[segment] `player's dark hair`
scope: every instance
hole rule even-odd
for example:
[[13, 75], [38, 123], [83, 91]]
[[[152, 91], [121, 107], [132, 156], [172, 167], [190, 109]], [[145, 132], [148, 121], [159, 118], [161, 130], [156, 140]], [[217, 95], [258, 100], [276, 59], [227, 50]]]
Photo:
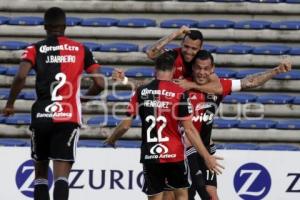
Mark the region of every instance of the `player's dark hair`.
[[200, 40], [202, 43], [203, 39], [203, 35], [200, 31], [196, 30], [190, 30], [190, 32], [185, 34], [183, 40], [188, 36], [190, 39], [195, 40]]
[[156, 58], [155, 63], [155, 68], [156, 70], [167, 71], [171, 71], [173, 68], [176, 57], [176, 52], [174, 51], [167, 51], [165, 52]]
[[194, 61], [197, 59], [204, 60], [209, 59], [211, 60], [211, 64], [214, 65], [214, 59], [212, 55], [209, 51], [205, 50], [200, 50], [196, 55], [194, 59]]
[[57, 7], [51, 7], [45, 12], [44, 17], [44, 24], [47, 25], [65, 25], [66, 23], [66, 15], [64, 11], [61, 8]]

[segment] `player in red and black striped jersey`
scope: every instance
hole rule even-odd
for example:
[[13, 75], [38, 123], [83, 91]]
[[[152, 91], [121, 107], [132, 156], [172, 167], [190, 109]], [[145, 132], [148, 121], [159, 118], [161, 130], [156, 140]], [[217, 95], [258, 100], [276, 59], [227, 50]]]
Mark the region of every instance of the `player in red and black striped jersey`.
[[129, 118], [122, 121], [114, 131], [114, 133], [105, 141], [109, 144], [114, 145], [115, 141], [125, 133], [129, 128], [134, 117], [138, 115], [140, 116], [142, 123], [141, 163], [143, 163], [145, 182], [143, 190], [151, 200], [162, 199], [166, 181], [169, 187], [174, 189], [176, 199], [187, 199], [187, 188], [189, 185], [187, 179], [188, 174], [185, 162], [185, 148], [183, 142], [183, 137], [180, 126], [183, 126], [187, 136], [200, 154], [204, 157], [209, 168], [220, 173], [221, 166], [216, 161], [217, 157], [210, 156], [204, 147], [196, 130], [192, 125], [191, 118], [191, 109], [187, 94], [181, 87], [171, 81], [173, 75], [174, 69], [173, 65], [174, 61], [174, 56], [168, 52], [163, 54], [156, 59], [156, 79], [145, 85], [138, 88], [131, 99], [128, 114]]
[[[238, 91], [245, 89], [259, 86], [266, 82], [279, 73], [283, 73], [289, 71], [291, 68], [289, 61], [283, 61], [279, 66], [271, 70], [261, 73], [252, 75], [240, 80], [219, 79], [222, 86], [223, 94], [219, 95], [203, 93], [193, 89], [189, 91], [189, 96], [193, 109], [193, 115], [192, 120], [195, 127], [198, 131], [201, 138], [208, 151], [211, 151], [211, 135], [214, 117], [219, 106], [224, 97], [234, 91]], [[205, 165], [203, 158], [197, 154], [195, 149], [190, 146], [186, 152], [188, 159], [191, 172], [192, 181], [192, 185], [189, 189], [189, 200], [193, 200], [196, 191], [197, 191], [202, 200], [218, 200], [217, 189], [216, 191], [217, 185], [216, 174], [211, 172]], [[197, 54], [193, 66], [193, 80], [196, 84], [201, 85], [207, 83], [210, 75], [214, 70], [214, 58], [208, 51], [200, 50]], [[206, 188], [202, 186], [206, 184]]]
[[[13, 107], [16, 97], [24, 85], [27, 74], [33, 68], [36, 73], [36, 88], [37, 99], [33, 105], [31, 114], [32, 116], [31, 124], [32, 136], [32, 158], [35, 159], [35, 173], [34, 200], [45, 200], [49, 199], [48, 184], [48, 171], [49, 159], [53, 160], [54, 178], [55, 182], [54, 191], [54, 200], [67, 200], [69, 191], [68, 186], [68, 176], [75, 158], [77, 142], [79, 137], [79, 127], [81, 123], [80, 82], [81, 74], [85, 71], [91, 74], [98, 74], [99, 64], [94, 60], [91, 52], [83, 45], [64, 36], [66, 25], [66, 17], [64, 11], [56, 6], [47, 10], [44, 17], [44, 27], [47, 33], [47, 38], [26, 48], [22, 56], [19, 71], [15, 78], [11, 88], [11, 92], [4, 111], [5, 115], [13, 114], [14, 110]], [[93, 76], [94, 83], [87, 93], [87, 95], [94, 95], [100, 93], [104, 88], [104, 78], [97, 76]]]

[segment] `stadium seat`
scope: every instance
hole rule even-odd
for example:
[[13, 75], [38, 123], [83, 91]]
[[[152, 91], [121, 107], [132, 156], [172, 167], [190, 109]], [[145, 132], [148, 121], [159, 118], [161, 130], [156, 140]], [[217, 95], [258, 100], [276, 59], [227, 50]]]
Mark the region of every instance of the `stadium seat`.
[[102, 140], [79, 140], [78, 143], [78, 145], [76, 146], [81, 147], [103, 147], [104, 145]]
[[288, 95], [278, 94], [268, 94], [270, 95], [266, 95], [258, 96], [258, 97], [256, 101], [263, 104], [287, 104], [292, 103], [292, 102], [294, 98], [294, 97]]
[[232, 28], [234, 26], [235, 22], [229, 20], [225, 20], [216, 19], [212, 20], [207, 20], [198, 22], [197, 27], [200, 28], [212, 28], [221, 29]]
[[[7, 76], [15, 76], [19, 70], [19, 67], [8, 67], [5, 73]], [[30, 70], [28, 74], [30, 76], [34, 76], [36, 74], [34, 70]]]
[[300, 55], [300, 47], [292, 47], [289, 51], [289, 53], [287, 54], [292, 55], [298, 55], [296, 56]]
[[107, 101], [114, 102], [128, 102], [130, 99], [132, 92], [130, 91], [121, 91], [119, 92], [115, 92], [115, 94], [112, 93], [107, 95]]
[[218, 2], [226, 2], [224, 3], [229, 2], [227, 3], [234, 2], [244, 2], [247, 0], [213, 0], [211, 1]]
[[259, 149], [260, 150], [267, 150], [282, 151], [299, 151], [300, 149], [299, 147], [293, 145], [281, 144], [275, 144], [273, 145], [261, 145]]
[[0, 25], [3, 24], [7, 24], [7, 23], [9, 20], [9, 18], [4, 16], [0, 16]]
[[142, 125], [142, 121], [141, 123], [140, 117], [139, 119], [138, 117], [134, 119], [132, 123], [131, 127], [141, 127]]
[[130, 18], [126, 19], [122, 19], [118, 21], [117, 26], [122, 27], [155, 27], [156, 25], [156, 21], [152, 19], [140, 18]]
[[278, 123], [272, 120], [262, 119], [260, 120], [244, 120], [240, 121], [239, 125], [238, 123], [238, 128], [247, 129], [265, 129], [274, 128], [276, 125]]
[[[177, 48], [181, 47], [180, 46], [180, 45], [172, 43], [170, 43], [166, 45], [165, 44], [164, 49], [169, 50]], [[152, 46], [154, 44], [147, 44], [149, 45], [145, 45], [142, 49], [143, 52], [146, 52], [148, 48]]]
[[239, 150], [258, 150], [259, 148], [259, 146], [255, 144], [245, 143], [226, 143], [228, 144], [224, 144], [224, 149]]
[[119, 21], [119, 20], [112, 18], [89, 18], [87, 19], [83, 19], [80, 25], [83, 26], [90, 26], [103, 27], [116, 26]]
[[232, 94], [225, 97], [222, 102], [224, 103], [228, 103], [233, 104], [240, 103], [245, 104], [243, 103], [255, 102], [257, 98], [258, 97], [252, 94], [242, 93], [232, 93]]
[[296, 96], [298, 97], [295, 97], [292, 103], [298, 105], [300, 105], [300, 96]]
[[137, 140], [118, 140], [116, 144], [117, 147], [120, 148], [139, 148], [141, 145], [141, 141]]
[[87, 125], [92, 126], [102, 126], [113, 127], [117, 126], [120, 121], [120, 119], [117, 119], [110, 115], [105, 115], [107, 116], [101, 116], [93, 117], [87, 120]]
[[15, 114], [17, 115], [10, 116], [5, 119], [5, 123], [11, 125], [29, 125], [31, 122], [31, 115], [29, 114]]
[[111, 76], [114, 69], [114, 67], [105, 66], [101, 66], [100, 69], [100, 73], [108, 77], [110, 77]]
[[84, 20], [78, 17], [66, 17], [66, 25], [69, 26], [75, 26], [80, 24], [80, 23]]
[[0, 75], [6, 74], [7, 68], [3, 66], [0, 66]]
[[[10, 90], [11, 89], [0, 89], [0, 99], [2, 99], [3, 101], [3, 99], [7, 100], [9, 96]], [[17, 97], [18, 98], [22, 98], [24, 92], [23, 91], [19, 93]]]
[[255, 47], [252, 52], [252, 54], [263, 55], [279, 55], [286, 54], [290, 49], [289, 47], [282, 45], [265, 45], [263, 46]]
[[300, 1], [298, 0], [286, 0], [286, 3], [300, 3]]
[[216, 53], [223, 54], [246, 54], [251, 53], [251, 52], [253, 49], [253, 47], [246, 45], [234, 44], [236, 45], [230, 45], [218, 47], [216, 50]]
[[213, 126], [215, 128], [223, 129], [226, 128], [233, 128], [237, 127], [237, 126], [239, 122], [238, 120], [228, 120], [217, 118], [218, 119], [214, 119]]
[[300, 28], [300, 21], [281, 21], [279, 22], [275, 22], [270, 25], [271, 30], [272, 29], [285, 30], [299, 30]]
[[246, 20], [244, 21], [240, 21], [235, 23], [234, 28], [237, 29], [264, 29], [269, 28], [269, 27], [271, 24], [271, 22], [263, 20]]
[[129, 68], [129, 69], [125, 71], [125, 76], [130, 77], [154, 77], [154, 71], [153, 67], [137, 67], [135, 68]]
[[187, 19], [168, 19], [170, 20], [165, 20], [160, 23], [160, 27], [163, 28], [179, 28], [184, 25], [191, 28], [197, 27], [196, 26], [198, 22], [197, 20]]
[[283, 80], [300, 80], [300, 70], [295, 70], [293, 69], [292, 71], [285, 73], [279, 74], [274, 77], [274, 79]]
[[219, 143], [215, 143], [216, 148], [217, 150], [220, 149], [224, 149], [224, 147], [225, 149], [224, 144]]
[[217, 77], [224, 78], [234, 78], [236, 73], [234, 70], [232, 70], [224, 68], [216, 67], [215, 69], [215, 73], [219, 76]]
[[0, 44], [0, 50], [20, 50], [26, 48], [29, 44], [25, 42], [15, 41], [1, 41]]
[[204, 44], [203, 47], [203, 49], [212, 53], [215, 52], [215, 51], [218, 47], [214, 45], [206, 44]]
[[138, 45], [134, 44], [126, 43], [113, 43], [109, 44], [104, 44], [100, 47], [100, 51], [103, 52], [137, 52], [138, 50]]
[[1, 138], [0, 141], [0, 146], [12, 146], [10, 147], [15, 146], [13, 147], [18, 146], [28, 146], [28, 142], [25, 140], [15, 139], [5, 138]]
[[277, 125], [276, 126], [277, 129], [286, 129], [299, 130], [300, 128], [300, 120], [286, 120], [284, 121], [279, 121]]
[[236, 76], [237, 79], [241, 79], [247, 77], [245, 76], [251, 75], [253, 74], [262, 72], [266, 70], [267, 69], [251, 69], [247, 70], [242, 70], [237, 72], [235, 76]]
[[91, 42], [83, 42], [84, 45], [91, 51], [95, 51], [100, 50], [101, 46], [102, 45], [97, 43]]
[[0, 115], [0, 124], [2, 123], [6, 123], [5, 122], [6, 117], [2, 115]]
[[284, 1], [282, 0], [249, 0], [250, 2], [261, 3], [280, 3]]
[[13, 25], [26, 25], [30, 26], [35, 25], [42, 25], [44, 21], [42, 17], [30, 16], [19, 16], [21, 17], [17, 17], [11, 18], [8, 22], [8, 24]]
[[37, 98], [36, 92], [34, 91], [23, 91], [21, 96], [19, 97], [25, 100], [36, 100]]

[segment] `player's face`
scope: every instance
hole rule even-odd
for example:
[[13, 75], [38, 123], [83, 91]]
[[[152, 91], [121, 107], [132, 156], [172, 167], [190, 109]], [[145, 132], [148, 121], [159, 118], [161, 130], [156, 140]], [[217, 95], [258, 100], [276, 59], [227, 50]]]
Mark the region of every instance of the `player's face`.
[[186, 62], [191, 62], [194, 57], [201, 48], [202, 44], [202, 41], [197, 39], [198, 40], [193, 40], [187, 36], [182, 42], [182, 54]]
[[214, 71], [214, 67], [212, 64], [210, 59], [203, 60], [197, 59], [196, 59], [194, 64], [193, 65], [193, 78], [196, 83], [200, 85], [207, 83], [209, 81], [209, 77], [213, 72]]

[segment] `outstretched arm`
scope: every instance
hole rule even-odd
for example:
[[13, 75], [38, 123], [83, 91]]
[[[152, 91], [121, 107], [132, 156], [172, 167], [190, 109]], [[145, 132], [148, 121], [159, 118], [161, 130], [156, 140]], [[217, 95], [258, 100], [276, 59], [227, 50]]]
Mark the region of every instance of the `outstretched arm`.
[[246, 77], [241, 80], [241, 89], [244, 89], [257, 87], [262, 85], [266, 82], [271, 79], [275, 76], [281, 73], [284, 73], [290, 71], [292, 67], [291, 62], [288, 60], [283, 60], [278, 66], [270, 70], [268, 70], [264, 72], [254, 74]]
[[18, 95], [23, 88], [25, 84], [26, 78], [28, 73], [32, 67], [32, 65], [31, 63], [26, 61], [22, 61], [20, 64], [20, 67], [18, 72], [14, 78], [11, 88], [9, 96], [5, 107], [3, 111], [4, 116], [8, 116], [14, 114], [14, 103]]
[[157, 42], [147, 49], [146, 53], [148, 57], [149, 58], [153, 60], [162, 53], [163, 49], [163, 47], [169, 43], [173, 40], [184, 34], [188, 33], [191, 30], [186, 26], [182, 26], [182, 27], [174, 32], [171, 33], [171, 34], [164, 37], [157, 41]]

